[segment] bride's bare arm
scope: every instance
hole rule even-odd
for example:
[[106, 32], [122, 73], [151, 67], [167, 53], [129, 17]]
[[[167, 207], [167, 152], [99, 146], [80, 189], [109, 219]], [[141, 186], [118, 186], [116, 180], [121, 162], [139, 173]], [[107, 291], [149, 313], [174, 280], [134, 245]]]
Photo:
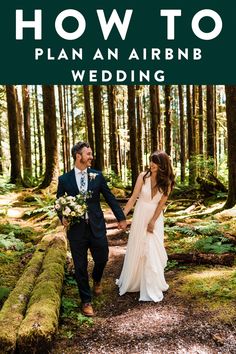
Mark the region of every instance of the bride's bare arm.
[[163, 195], [158, 204], [153, 216], [150, 221], [148, 225], [147, 230], [148, 232], [152, 233], [154, 228], [155, 223], [158, 218], [160, 214], [163, 210], [163, 208], [168, 198], [168, 195]]
[[143, 180], [144, 172], [143, 172], [141, 173], [140, 173], [137, 179], [134, 190], [124, 209], [124, 213], [126, 217], [127, 215], [134, 205], [138, 197], [141, 190], [143, 184]]

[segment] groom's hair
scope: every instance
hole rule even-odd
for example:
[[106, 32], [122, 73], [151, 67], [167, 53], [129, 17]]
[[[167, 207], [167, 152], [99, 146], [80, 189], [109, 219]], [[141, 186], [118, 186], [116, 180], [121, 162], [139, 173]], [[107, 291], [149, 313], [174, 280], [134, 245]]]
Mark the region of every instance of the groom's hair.
[[72, 156], [75, 162], [76, 158], [76, 154], [78, 153], [81, 154], [83, 148], [85, 147], [89, 148], [90, 147], [89, 143], [85, 142], [81, 142], [83, 141], [77, 143], [72, 147], [71, 152]]

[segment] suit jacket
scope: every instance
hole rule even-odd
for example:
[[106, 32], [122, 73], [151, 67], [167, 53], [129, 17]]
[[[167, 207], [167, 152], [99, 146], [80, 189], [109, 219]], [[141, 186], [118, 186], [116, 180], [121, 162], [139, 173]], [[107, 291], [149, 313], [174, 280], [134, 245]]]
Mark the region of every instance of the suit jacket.
[[[115, 216], [118, 221], [125, 220], [125, 216], [116, 199], [108, 187], [104, 177], [101, 172], [90, 168], [87, 169], [88, 174], [88, 191], [92, 191], [92, 196], [87, 200], [88, 210], [88, 216], [90, 225], [94, 236], [97, 237], [105, 237], [106, 231], [104, 216], [101, 208], [100, 201], [100, 193], [102, 193], [106, 201], [112, 210]], [[70, 172], [66, 173], [59, 177], [59, 180], [57, 194], [57, 198], [58, 198], [66, 194], [71, 196], [75, 196], [80, 193], [76, 181], [75, 175], [75, 171], [73, 168]], [[85, 228], [85, 224], [82, 220], [81, 222], [72, 225], [69, 229], [67, 234], [69, 239], [74, 239], [78, 238], [78, 233], [83, 232]], [[91, 178], [89, 175], [91, 173], [96, 174], [96, 178]], [[62, 215], [58, 215], [62, 221]]]

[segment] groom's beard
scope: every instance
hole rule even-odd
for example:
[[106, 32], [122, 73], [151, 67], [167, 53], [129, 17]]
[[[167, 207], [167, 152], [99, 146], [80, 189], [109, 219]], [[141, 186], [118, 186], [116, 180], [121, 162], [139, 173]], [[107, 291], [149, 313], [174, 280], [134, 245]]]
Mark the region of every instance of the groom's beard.
[[93, 159], [86, 160], [88, 159], [81, 158], [80, 163], [81, 163], [87, 166], [87, 167], [90, 166], [91, 166], [92, 160]]

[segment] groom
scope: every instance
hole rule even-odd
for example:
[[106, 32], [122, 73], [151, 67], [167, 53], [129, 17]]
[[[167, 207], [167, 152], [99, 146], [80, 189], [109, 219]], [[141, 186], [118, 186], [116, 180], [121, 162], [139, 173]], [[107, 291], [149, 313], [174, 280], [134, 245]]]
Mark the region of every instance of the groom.
[[[71, 150], [74, 161], [74, 168], [69, 172], [59, 177], [59, 181], [57, 193], [57, 199], [66, 193], [71, 196], [75, 196], [80, 193], [91, 191], [92, 196], [87, 201], [88, 211], [84, 217], [77, 223], [71, 225], [67, 233], [75, 269], [75, 275], [82, 303], [82, 311], [85, 316], [94, 316], [94, 312], [91, 303], [92, 298], [89, 283], [88, 272], [87, 268], [88, 264], [87, 254], [90, 249], [94, 262], [94, 266], [92, 274], [93, 282], [93, 289], [94, 295], [99, 295], [102, 293], [101, 280], [104, 269], [108, 259], [108, 243], [106, 235], [106, 230], [104, 217], [100, 203], [100, 193], [102, 193], [106, 201], [111, 208], [118, 222], [118, 228], [125, 230], [127, 225], [124, 214], [114, 196], [110, 191], [104, 178], [101, 172], [95, 170], [90, 168], [93, 158], [92, 151], [88, 143], [84, 142], [78, 142]], [[62, 215], [58, 215], [64, 227], [68, 227], [68, 221]]]

